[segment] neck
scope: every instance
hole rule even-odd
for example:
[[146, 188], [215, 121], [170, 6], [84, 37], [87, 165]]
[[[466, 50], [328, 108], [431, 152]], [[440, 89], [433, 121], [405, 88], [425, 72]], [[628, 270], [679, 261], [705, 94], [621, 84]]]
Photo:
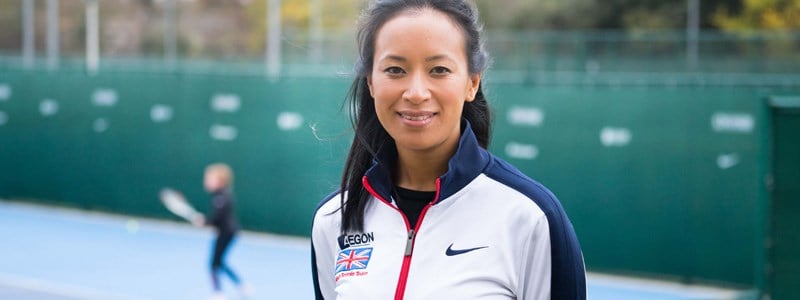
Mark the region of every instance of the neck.
[[455, 149], [447, 151], [423, 152], [410, 150], [398, 149], [398, 160], [396, 170], [395, 184], [406, 189], [420, 191], [436, 191], [436, 180], [445, 173], [447, 172], [449, 159], [455, 151]]

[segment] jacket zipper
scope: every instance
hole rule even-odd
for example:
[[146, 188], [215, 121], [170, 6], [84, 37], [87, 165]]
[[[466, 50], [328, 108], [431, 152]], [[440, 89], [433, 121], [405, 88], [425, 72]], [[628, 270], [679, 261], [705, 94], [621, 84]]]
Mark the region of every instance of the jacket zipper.
[[[390, 205], [392, 207], [400, 213], [404, 220], [408, 233], [401, 270], [398, 281], [394, 299], [399, 300], [403, 299], [409, 273], [410, 264], [413, 252], [414, 241], [419, 231], [420, 224], [421, 224], [427, 211], [432, 205], [438, 201], [440, 188], [440, 179], [436, 178], [436, 194], [434, 200], [432, 201], [423, 208], [417, 221], [413, 229], [412, 229], [407, 217], [397, 207]], [[364, 186], [371, 194], [385, 203], [390, 204], [390, 202], [383, 198], [377, 193], [372, 188], [365, 175], [362, 180]]]
[[[397, 300], [402, 300], [403, 298], [408, 276], [413, 248], [413, 244], [415, 236], [415, 232], [414, 229], [410, 229], [409, 231], [403, 260], [394, 299]], [[427, 205], [423, 210], [423, 212], [427, 209]]]

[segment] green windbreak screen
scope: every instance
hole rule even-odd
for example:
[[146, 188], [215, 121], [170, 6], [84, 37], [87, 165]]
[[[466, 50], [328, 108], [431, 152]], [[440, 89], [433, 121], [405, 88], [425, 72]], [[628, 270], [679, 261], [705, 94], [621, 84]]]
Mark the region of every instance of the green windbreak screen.
[[[347, 78], [285, 78], [272, 81], [256, 76], [103, 72], [91, 78], [77, 72], [4, 71], [0, 76], [0, 198], [27, 199], [145, 217], [172, 218], [158, 203], [157, 190], [168, 185], [184, 192], [193, 204], [206, 212], [209, 200], [202, 190], [202, 170], [209, 162], [225, 161], [234, 168], [237, 208], [244, 228], [293, 235], [309, 235], [312, 214], [320, 199], [338, 187], [343, 161], [351, 139], [348, 115], [342, 108], [350, 82]], [[494, 134], [490, 150], [553, 190], [567, 210], [580, 239], [589, 270], [673, 276], [688, 281], [722, 281], [752, 286], [756, 279], [756, 245], [760, 240], [758, 209], [762, 190], [761, 157], [766, 149], [760, 143], [765, 121], [761, 99], [770, 94], [797, 92], [798, 86], [752, 86], [585, 84], [557, 85], [496, 82], [488, 75], [485, 89], [493, 109]]]
[[552, 189], [564, 205], [580, 237], [587, 265], [594, 268], [608, 271], [659, 272], [676, 275], [687, 280], [719, 278], [742, 283], [752, 282], [757, 222], [757, 205], [760, 182], [757, 165], [759, 152], [764, 151], [758, 143], [759, 127], [763, 126], [760, 113], [759, 91], [733, 88], [601, 87], [528, 87], [500, 85], [492, 87], [497, 127], [492, 149]]
[[[208, 200], [202, 189], [202, 172], [206, 164], [219, 161], [230, 163], [236, 174], [235, 184], [240, 218], [246, 228], [298, 235], [308, 234], [312, 213], [318, 201], [337, 186], [343, 155], [350, 138], [340, 107], [344, 95], [341, 81], [291, 81], [271, 83], [257, 77], [230, 78], [207, 76], [105, 74], [90, 79], [78, 74], [43, 75], [16, 74], [2, 79], [12, 92], [11, 98], [0, 103], [0, 108], [7, 117], [0, 130], [3, 146], [0, 152], [0, 169], [4, 170], [0, 185], [0, 196], [7, 198], [31, 198], [88, 208], [145, 216], [170, 217], [157, 199], [158, 189], [169, 186], [182, 190], [200, 210], [207, 210]], [[51, 107], [52, 112], [43, 114], [42, 107]]]
[[772, 209], [772, 228], [771, 232], [772, 248], [770, 262], [771, 295], [773, 299], [797, 299], [800, 295], [800, 288], [796, 285], [800, 279], [800, 275], [797, 271], [800, 266], [800, 258], [798, 254], [800, 250], [800, 222], [797, 217], [800, 213], [800, 140], [797, 135], [800, 131], [800, 97], [796, 97], [794, 107], [776, 107], [773, 112], [774, 139], [774, 183]]

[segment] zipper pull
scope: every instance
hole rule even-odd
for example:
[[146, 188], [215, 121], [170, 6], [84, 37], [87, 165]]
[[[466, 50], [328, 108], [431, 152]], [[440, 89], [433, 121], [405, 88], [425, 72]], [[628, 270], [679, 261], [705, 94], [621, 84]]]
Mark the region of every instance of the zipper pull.
[[415, 234], [414, 230], [412, 229], [408, 231], [410, 232], [409, 233], [405, 250], [405, 256], [410, 256], [412, 253], [412, 247]]

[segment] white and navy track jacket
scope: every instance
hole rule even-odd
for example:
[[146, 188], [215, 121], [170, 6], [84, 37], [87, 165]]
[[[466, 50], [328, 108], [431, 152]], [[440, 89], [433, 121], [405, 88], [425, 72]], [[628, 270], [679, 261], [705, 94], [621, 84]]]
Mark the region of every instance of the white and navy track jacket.
[[449, 162], [447, 173], [437, 179], [437, 197], [423, 209], [416, 224], [411, 225], [390, 197], [393, 185], [388, 171], [382, 163], [376, 163], [363, 178], [364, 186], [372, 195], [365, 211], [363, 232], [341, 233], [340, 194], [336, 192], [323, 199], [314, 216], [312, 230], [312, 271], [317, 299], [542, 299], [586, 299], [585, 272], [581, 250], [572, 226], [557, 198], [546, 188], [479, 146], [471, 128], [467, 125], [460, 140], [458, 150]]

